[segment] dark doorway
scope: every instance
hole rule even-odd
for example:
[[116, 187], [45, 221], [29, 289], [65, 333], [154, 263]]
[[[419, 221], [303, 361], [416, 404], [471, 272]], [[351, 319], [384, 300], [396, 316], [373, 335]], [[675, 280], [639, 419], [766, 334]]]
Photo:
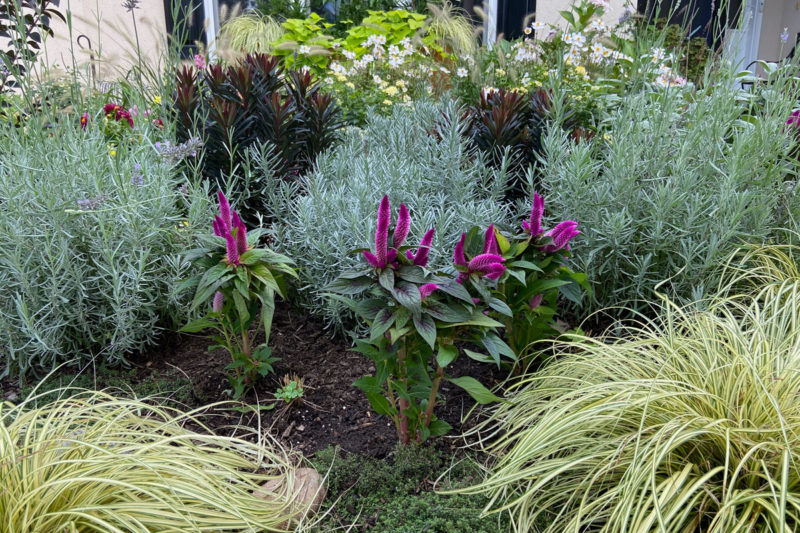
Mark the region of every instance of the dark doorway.
[[[706, 38], [709, 46], [716, 47], [720, 45], [726, 29], [736, 27], [741, 16], [742, 0], [730, 0], [723, 2], [712, 2], [708, 0], [638, 0], [637, 7], [639, 12], [649, 20], [658, 19], [668, 19], [670, 23], [683, 25], [689, 29], [689, 37], [701, 36]], [[720, 3], [724, 4], [724, 7], [720, 8]]]
[[165, 18], [167, 34], [172, 46], [179, 46], [181, 59], [189, 59], [199, 52], [197, 42], [205, 42], [204, 19], [203, 4], [202, 0], [181, 0], [177, 2], [173, 0], [164, 0]]
[[498, 36], [502, 35], [505, 39], [509, 40], [521, 37], [526, 21], [529, 23], [536, 8], [536, 0], [498, 0], [498, 25], [497, 30]]

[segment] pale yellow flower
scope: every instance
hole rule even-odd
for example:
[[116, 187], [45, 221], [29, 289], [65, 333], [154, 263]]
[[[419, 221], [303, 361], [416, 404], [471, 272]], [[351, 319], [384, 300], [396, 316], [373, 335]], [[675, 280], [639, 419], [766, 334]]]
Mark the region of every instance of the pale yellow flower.
[[156, 96], [154, 96], [152, 101], [153, 101], [154, 104], [160, 105], [162, 101], [160, 96], [158, 95]]
[[389, 106], [393, 104], [394, 103], [390, 100], [387, 99], [382, 102], [385, 105]]
[[392, 96], [396, 95], [399, 91], [397, 87], [393, 86], [390, 86], [383, 89], [383, 92], [390, 96]]
[[355, 85], [351, 82], [348, 82], [344, 85], [349, 88], [351, 89], [355, 89]]

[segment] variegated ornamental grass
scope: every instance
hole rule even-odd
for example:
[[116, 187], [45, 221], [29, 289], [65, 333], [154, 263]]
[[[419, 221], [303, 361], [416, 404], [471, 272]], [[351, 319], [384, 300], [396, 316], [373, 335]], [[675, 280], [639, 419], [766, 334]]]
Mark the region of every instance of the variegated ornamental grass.
[[530, 531], [535, 521], [546, 517], [546, 533], [585, 532], [788, 532], [800, 529], [800, 272], [794, 261], [800, 249], [786, 246], [755, 249], [728, 265], [718, 295], [703, 306], [681, 307], [665, 302], [660, 318], [628, 327], [625, 337], [618, 340], [577, 337], [559, 348], [561, 355], [554, 363], [514, 384], [507, 398], [476, 431], [495, 458], [486, 480], [468, 490], [490, 494], [489, 509], [510, 511], [517, 531]]
[[194, 432], [186, 426], [203, 427], [191, 412], [187, 414], [135, 400], [121, 400], [102, 392], [86, 391], [37, 408], [35, 397], [19, 405], [0, 404], [0, 530], [5, 533], [62, 532], [134, 533], [165, 532], [246, 532], [283, 531], [303, 509], [294, 505], [291, 479], [262, 500], [252, 492], [268, 480], [294, 475], [290, 456], [273, 442], [264, 440], [256, 430], [239, 438]]

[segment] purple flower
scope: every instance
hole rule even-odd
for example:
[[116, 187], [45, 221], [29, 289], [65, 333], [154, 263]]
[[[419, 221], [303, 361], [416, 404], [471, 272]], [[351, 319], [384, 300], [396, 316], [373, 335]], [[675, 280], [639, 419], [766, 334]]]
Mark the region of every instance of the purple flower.
[[534, 197], [532, 206], [530, 216], [528, 221], [523, 221], [523, 226], [526, 232], [534, 236], [538, 236], [542, 231], [541, 226], [541, 222], [544, 210], [544, 199], [538, 195], [538, 193], [534, 192]]
[[528, 305], [530, 309], [532, 309], [536, 308], [540, 305], [543, 298], [543, 294], [541, 293], [532, 297]]
[[233, 227], [235, 230], [235, 238], [237, 246], [237, 250], [240, 255], [246, 252], [248, 248], [247, 241], [247, 231], [245, 226], [236, 212], [233, 212], [232, 217]]
[[226, 241], [226, 246], [227, 260], [228, 264], [233, 265], [239, 265], [239, 257], [238, 248], [235, 240], [233, 236], [230, 232], [225, 232], [224, 237]]
[[393, 235], [392, 242], [393, 248], [399, 248], [405, 240], [410, 230], [410, 219], [408, 211], [404, 204], [401, 204], [399, 209], [398, 220]]
[[468, 274], [476, 272], [484, 274], [488, 278], [494, 280], [498, 279], [505, 271], [506, 268], [503, 263], [505, 259], [500, 255], [489, 253], [485, 253], [477, 256], [472, 259], [467, 266]]
[[779, 35], [779, 37], [782, 43], [786, 43], [789, 39], [789, 35], [788, 28], [784, 28], [783, 32]]
[[419, 287], [419, 290], [422, 301], [429, 296], [433, 292], [439, 289], [438, 285], [434, 283], [428, 283]]
[[466, 235], [464, 232], [462, 235], [454, 250], [454, 264], [457, 266], [466, 266], [467, 263], [464, 251], [464, 246]]
[[213, 299], [212, 308], [213, 311], [219, 313], [223, 310], [224, 298], [223, 292], [217, 291]]
[[[391, 211], [388, 196], [384, 195], [379, 205], [377, 226], [375, 237], [375, 248], [374, 253], [367, 251], [362, 252], [365, 258], [370, 265], [376, 268], [384, 268], [394, 263], [397, 258], [397, 251], [395, 248], [389, 249], [388, 244], [388, 234], [391, 221]], [[408, 230], [401, 227], [398, 232], [397, 227], [392, 242], [404, 240]], [[400, 227], [403, 223], [408, 224], [408, 214], [404, 206], [401, 205], [399, 225]], [[405, 211], [406, 222], [403, 222], [403, 211]]]
[[786, 122], [787, 125], [791, 125], [795, 128], [800, 128], [800, 110], [796, 110], [791, 113], [789, 118]]
[[427, 265], [430, 248], [434, 234], [434, 229], [432, 228], [425, 233], [415, 254], [411, 250], [407, 250], [406, 257], [413, 262], [414, 265], [423, 266], [423, 267]]
[[550, 253], [565, 248], [569, 251], [569, 246], [568, 244], [570, 240], [581, 233], [581, 232], [576, 229], [578, 225], [577, 222], [568, 220], [560, 223], [554, 228], [546, 233], [544, 235], [553, 238], [553, 244], [544, 246], [541, 252]]
[[213, 223], [214, 236], [224, 237], [225, 231], [224, 223], [219, 216], [215, 216], [215, 219]]
[[485, 235], [483, 251], [484, 254], [488, 253], [493, 254], [500, 254], [499, 245], [495, 233], [495, 229], [493, 224], [487, 228]]
[[218, 195], [220, 211], [220, 216], [223, 223], [223, 227], [226, 233], [232, 231], [232, 223], [230, 207], [229, 203], [222, 191], [218, 191]]

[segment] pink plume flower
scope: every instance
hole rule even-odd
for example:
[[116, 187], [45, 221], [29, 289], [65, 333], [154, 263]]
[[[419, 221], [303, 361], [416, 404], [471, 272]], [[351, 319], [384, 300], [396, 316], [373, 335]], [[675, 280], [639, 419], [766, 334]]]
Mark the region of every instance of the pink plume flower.
[[195, 54], [194, 58], [194, 63], [197, 69], [199, 70], [203, 70], [207, 67], [205, 60], [203, 56], [199, 54]]
[[534, 197], [530, 216], [528, 221], [523, 221], [523, 228], [529, 233], [534, 236], [538, 236], [542, 232], [541, 225], [541, 221], [544, 210], [544, 199], [538, 195], [538, 193], [534, 192]]
[[569, 240], [582, 233], [576, 229], [579, 224], [577, 222], [568, 220], [560, 223], [544, 235], [553, 238], [553, 244], [542, 247], [543, 252], [548, 253], [556, 251], [564, 248], [568, 248]]
[[529, 308], [532, 309], [537, 308], [541, 303], [543, 298], [543, 294], [541, 293], [532, 297], [529, 303]]
[[464, 252], [464, 247], [466, 235], [464, 232], [462, 235], [454, 250], [454, 264], [457, 266], [466, 266], [467, 264], [466, 258]]
[[390, 205], [388, 197], [385, 194], [380, 203], [378, 213], [377, 227], [375, 237], [375, 255], [378, 261], [377, 268], [384, 268], [388, 263], [387, 259], [388, 251], [388, 231], [391, 219]]
[[488, 253], [493, 254], [500, 254], [499, 245], [496, 238], [494, 225], [491, 225], [486, 229], [483, 251], [484, 254]]
[[215, 236], [224, 237], [224, 224], [219, 216], [215, 216], [213, 223], [213, 230]]
[[222, 191], [218, 191], [218, 195], [221, 219], [223, 223], [223, 228], [227, 234], [232, 230], [232, 225], [231, 212], [229, 203], [227, 199]]
[[224, 302], [224, 297], [223, 292], [217, 291], [213, 299], [212, 308], [213, 311], [218, 313], [222, 311]]
[[428, 283], [419, 287], [419, 290], [422, 301], [429, 296], [433, 292], [439, 289], [438, 285], [434, 283]]
[[496, 264], [502, 264], [505, 259], [500, 255], [488, 253], [484, 253], [476, 256], [468, 263], [468, 270], [474, 272], [482, 272], [491, 265]]
[[430, 228], [424, 235], [415, 254], [410, 249], [406, 253], [407, 258], [412, 261], [414, 265], [423, 266], [427, 266], [430, 248], [434, 234], [434, 229]]
[[378, 259], [375, 255], [368, 251], [363, 251], [362, 253], [368, 263], [371, 267], [377, 268], [379, 263]]
[[786, 122], [786, 124], [792, 126], [796, 128], [800, 128], [800, 110], [796, 110], [791, 113], [789, 118]]
[[230, 232], [226, 232], [224, 235], [226, 241], [227, 263], [233, 265], [239, 265], [239, 255], [237, 245], [233, 236]]
[[235, 237], [237, 246], [237, 250], [240, 255], [246, 252], [248, 248], [247, 241], [247, 232], [246, 228], [244, 224], [240, 219], [237, 212], [233, 212], [232, 217], [233, 226], [237, 232]]
[[399, 209], [398, 220], [393, 235], [392, 242], [393, 248], [399, 248], [405, 240], [410, 230], [410, 218], [409, 213], [405, 205], [401, 204]]

